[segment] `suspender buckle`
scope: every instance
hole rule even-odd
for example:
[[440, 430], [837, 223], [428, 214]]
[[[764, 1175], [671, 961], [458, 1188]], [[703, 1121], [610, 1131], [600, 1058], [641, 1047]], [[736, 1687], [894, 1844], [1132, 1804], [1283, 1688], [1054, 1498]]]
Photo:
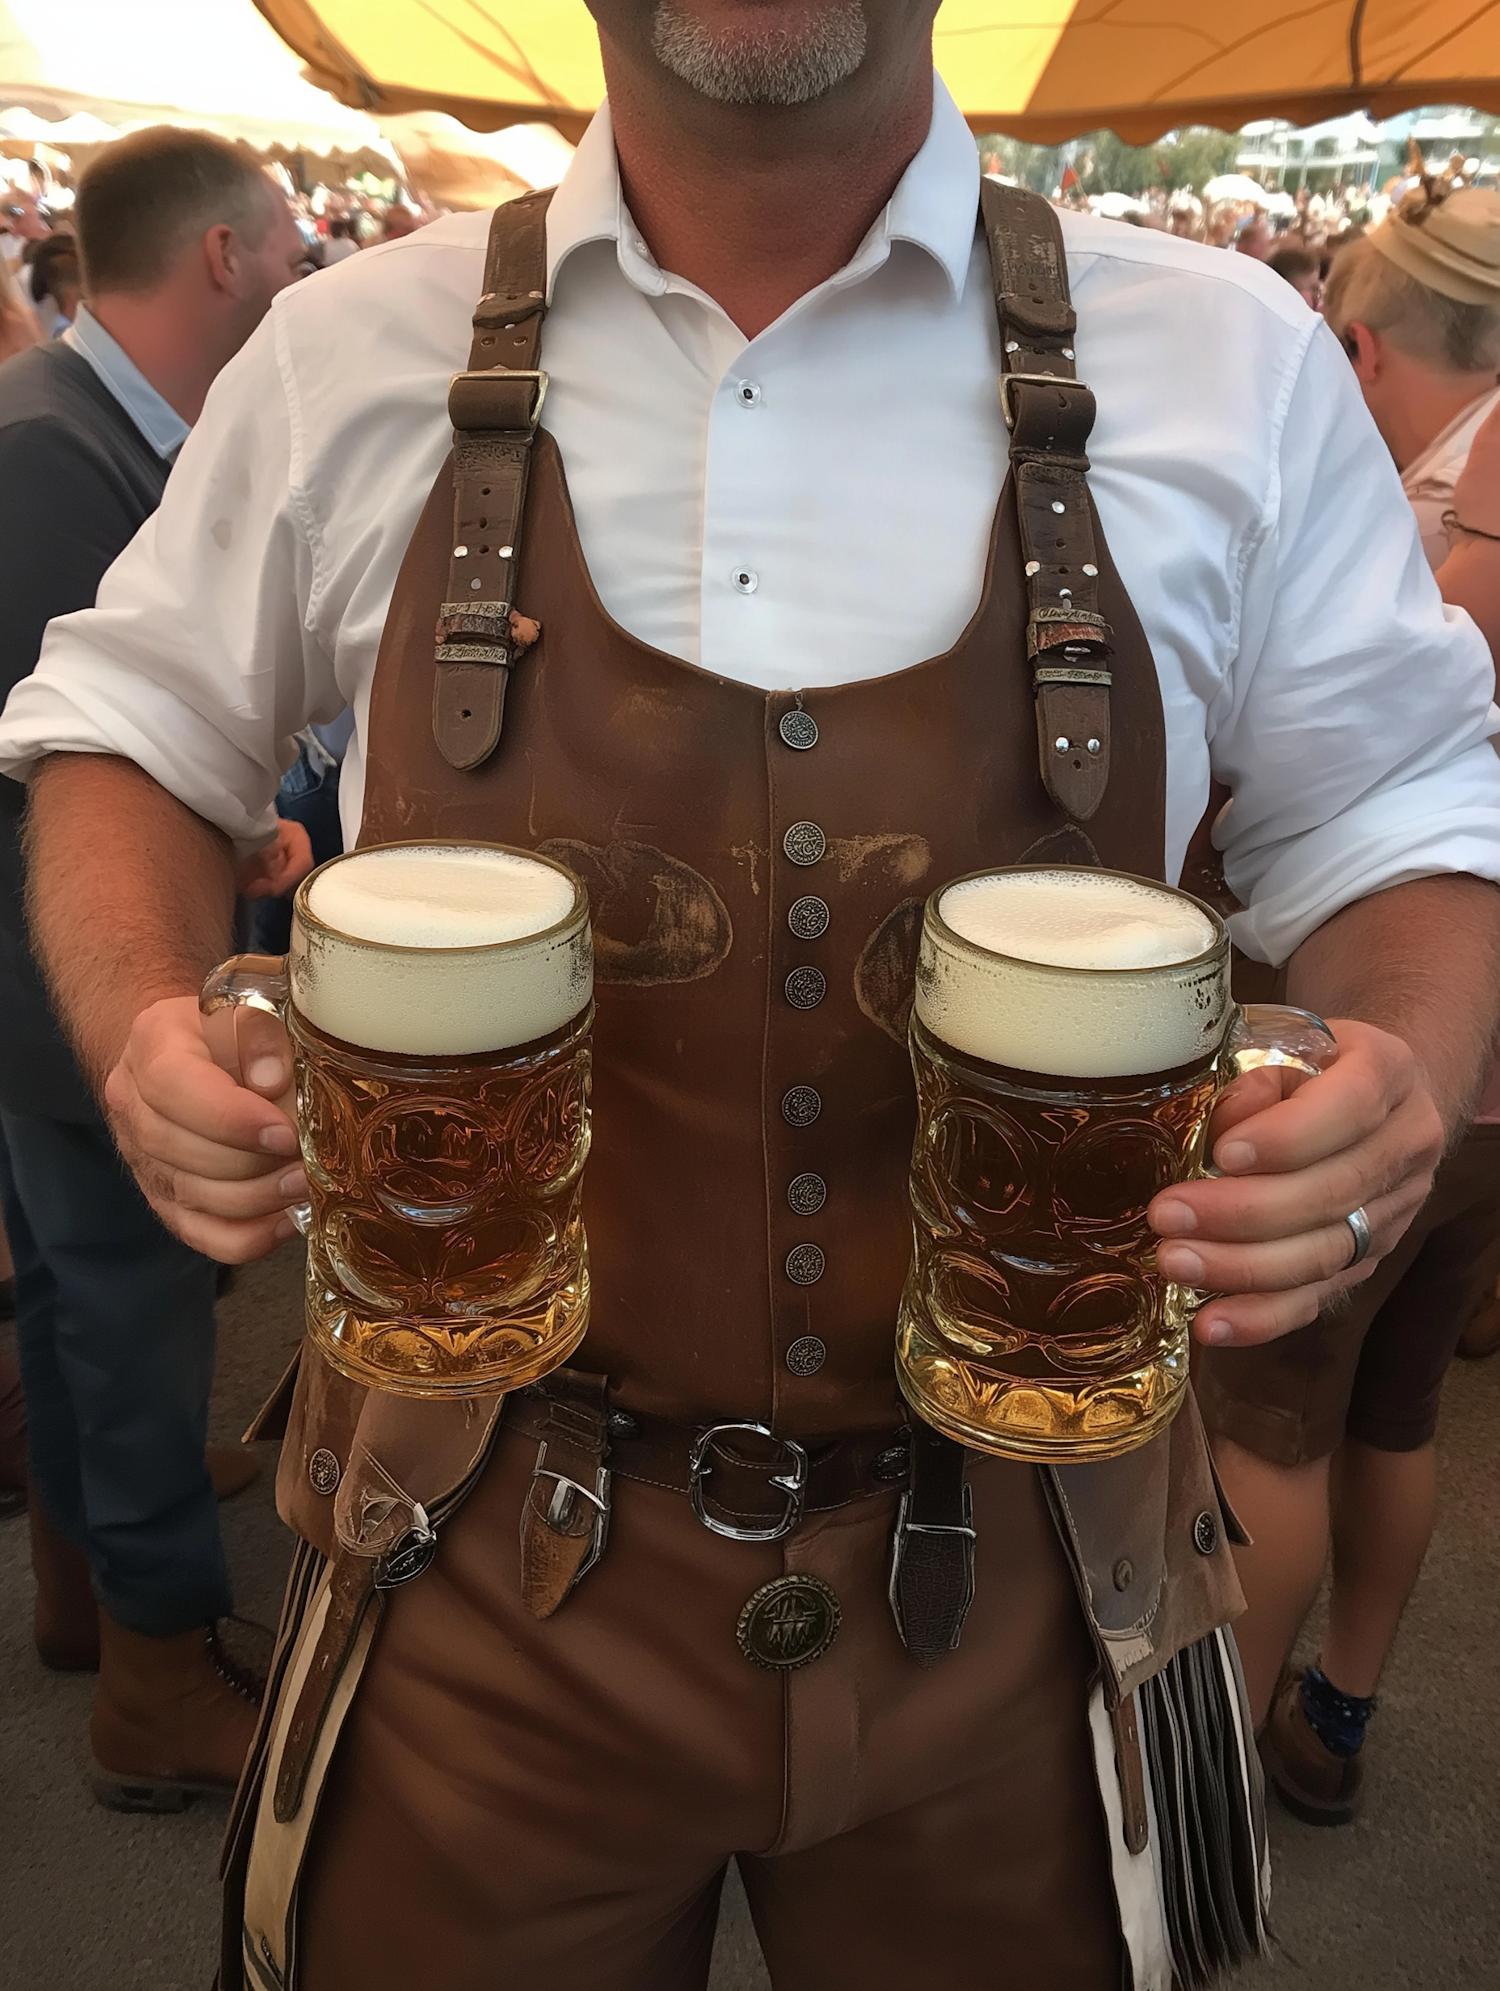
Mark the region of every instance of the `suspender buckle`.
[[[689, 1457], [689, 1496], [694, 1515], [705, 1528], [717, 1535], [742, 1542], [772, 1542], [790, 1534], [801, 1521], [810, 1462], [806, 1450], [793, 1439], [777, 1435], [761, 1422], [730, 1422], [709, 1426], [698, 1434]], [[741, 1526], [719, 1518], [708, 1509], [704, 1483], [714, 1470], [708, 1456], [722, 1435], [734, 1433], [752, 1434], [770, 1442], [784, 1454], [784, 1459], [754, 1460], [740, 1456], [732, 1462], [743, 1467], [755, 1467], [768, 1473], [768, 1485], [785, 1498], [782, 1514], [763, 1525]]]

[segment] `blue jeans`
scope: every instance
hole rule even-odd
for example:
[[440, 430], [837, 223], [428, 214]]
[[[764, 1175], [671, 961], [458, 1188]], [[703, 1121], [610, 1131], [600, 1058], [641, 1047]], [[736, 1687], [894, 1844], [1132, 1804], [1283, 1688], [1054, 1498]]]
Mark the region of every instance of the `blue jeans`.
[[208, 1399], [215, 1365], [215, 1266], [171, 1236], [151, 1212], [101, 1123], [81, 1124], [0, 1110], [0, 1195], [16, 1271], [16, 1331], [27, 1407], [31, 1476], [53, 1524], [86, 1551], [100, 1605], [127, 1630], [166, 1637], [211, 1622], [232, 1607], [214, 1492], [205, 1464]]

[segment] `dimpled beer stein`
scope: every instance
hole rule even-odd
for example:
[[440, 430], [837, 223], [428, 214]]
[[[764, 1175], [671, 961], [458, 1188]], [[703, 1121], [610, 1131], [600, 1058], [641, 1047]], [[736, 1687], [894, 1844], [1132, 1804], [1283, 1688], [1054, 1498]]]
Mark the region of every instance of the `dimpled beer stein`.
[[1316, 1017], [1274, 1005], [1238, 1009], [1229, 996], [1229, 938], [1219, 915], [1184, 893], [1123, 874], [1087, 869], [1020, 867], [969, 876], [933, 894], [926, 905], [910, 1034], [919, 1113], [910, 1179], [915, 1249], [899, 1315], [896, 1370], [902, 1391], [924, 1421], [964, 1444], [1006, 1456], [1059, 1463], [1118, 1455], [1146, 1442], [1172, 1418], [1187, 1386], [1189, 1326], [1203, 1296], [1160, 1275], [1145, 1209], [1160, 1189], [1202, 1173], [1208, 1117], [1221, 1090], [1240, 1073], [1269, 1062], [1316, 1074], [1336, 1057], [1336, 1044]]
[[210, 1046], [234, 1070], [234, 1015], [248, 1005], [280, 1015], [292, 1040], [299, 1135], [311, 1201], [292, 1215], [307, 1235], [307, 1323], [314, 1344], [346, 1377], [400, 1394], [422, 1397], [493, 1394], [527, 1384], [564, 1362], [583, 1336], [589, 1317], [589, 1266], [579, 1198], [588, 1146], [593, 954], [584, 886], [560, 864], [500, 845], [431, 842], [369, 847], [324, 864], [297, 889], [288, 959], [238, 956], [211, 975], [200, 999]]

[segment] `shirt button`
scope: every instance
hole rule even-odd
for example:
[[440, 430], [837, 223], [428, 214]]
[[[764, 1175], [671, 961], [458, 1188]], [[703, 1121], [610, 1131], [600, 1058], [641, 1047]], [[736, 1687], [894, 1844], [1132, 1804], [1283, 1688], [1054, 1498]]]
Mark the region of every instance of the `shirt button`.
[[820, 1176], [812, 1172], [799, 1174], [788, 1186], [787, 1195], [788, 1204], [794, 1213], [807, 1216], [817, 1213], [823, 1206], [827, 1196], [826, 1184]]
[[783, 851], [790, 861], [801, 866], [816, 864], [825, 854], [827, 846], [825, 834], [817, 824], [804, 821], [791, 825], [783, 836]]
[[744, 379], [736, 386], [734, 398], [742, 406], [748, 408], [758, 405], [761, 400], [761, 389], [758, 383]]
[[1199, 1553], [1205, 1556], [1212, 1556], [1217, 1551], [1219, 1544], [1219, 1526], [1211, 1512], [1205, 1510], [1196, 1517], [1192, 1530], [1194, 1544]]
[[800, 1085], [789, 1088], [780, 1104], [784, 1120], [792, 1127], [805, 1127], [812, 1124], [820, 1114], [822, 1102], [819, 1093], [811, 1086]]
[[748, 568], [743, 567], [735, 569], [731, 577], [735, 589], [745, 595], [753, 594], [758, 589], [758, 573]]
[[825, 1267], [825, 1257], [822, 1249], [814, 1244], [802, 1244], [792, 1248], [785, 1262], [785, 1270], [788, 1277], [793, 1283], [804, 1286], [812, 1285], [822, 1277]]
[[812, 715], [803, 710], [794, 708], [784, 713], [780, 719], [778, 728], [781, 738], [788, 747], [798, 751], [805, 751], [816, 745], [819, 737], [819, 730]]
[[784, 986], [785, 998], [794, 1009], [809, 1010], [817, 1006], [824, 998], [827, 986], [825, 976], [815, 968], [805, 966], [794, 969], [787, 977]]
[[793, 935], [802, 940], [813, 940], [822, 936], [827, 930], [830, 920], [830, 911], [826, 902], [815, 896], [805, 896], [795, 901], [788, 911], [788, 926]]
[[818, 1337], [809, 1335], [799, 1338], [788, 1347], [785, 1358], [787, 1368], [795, 1377], [810, 1377], [820, 1370], [826, 1359], [826, 1344]]

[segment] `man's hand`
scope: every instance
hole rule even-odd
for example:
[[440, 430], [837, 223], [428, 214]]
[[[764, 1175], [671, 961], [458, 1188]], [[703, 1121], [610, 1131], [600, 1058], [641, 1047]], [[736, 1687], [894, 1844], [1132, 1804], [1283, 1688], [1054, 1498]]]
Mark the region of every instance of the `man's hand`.
[[105, 1085], [105, 1100], [114, 1136], [156, 1214], [184, 1242], [222, 1263], [238, 1264], [263, 1256], [295, 1232], [286, 1208], [308, 1195], [292, 1115], [290, 1051], [284, 1031], [273, 1016], [248, 1008], [234, 1012], [238, 1071], [224, 1070], [211, 1056], [195, 997], [161, 999], [138, 1013], [120, 1058]]
[[301, 823], [285, 818], [278, 818], [276, 839], [243, 862], [236, 871], [235, 883], [238, 894], [248, 899], [285, 896], [294, 890], [315, 866], [308, 832]]
[[[1425, 1199], [1444, 1146], [1444, 1123], [1411, 1050], [1402, 1039], [1363, 1022], [1332, 1022], [1341, 1054], [1326, 1074], [1300, 1081], [1275, 1066], [1252, 1072], [1230, 1087], [1212, 1122], [1212, 1157], [1223, 1176], [1165, 1189], [1149, 1206], [1149, 1221], [1160, 1238], [1157, 1265], [1171, 1279], [1217, 1294], [1199, 1312], [1194, 1332], [1204, 1343], [1246, 1345], [1270, 1340], [1311, 1322], [1330, 1299], [1369, 1276], [1381, 1256], [1393, 1247]], [[1370, 1222], [1373, 1249], [1360, 1267], [1349, 1269], [1354, 1241], [1345, 1217], [1362, 1206]]]

